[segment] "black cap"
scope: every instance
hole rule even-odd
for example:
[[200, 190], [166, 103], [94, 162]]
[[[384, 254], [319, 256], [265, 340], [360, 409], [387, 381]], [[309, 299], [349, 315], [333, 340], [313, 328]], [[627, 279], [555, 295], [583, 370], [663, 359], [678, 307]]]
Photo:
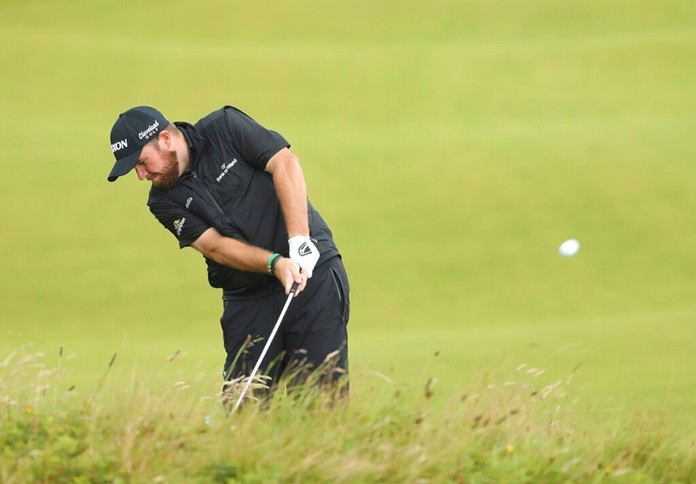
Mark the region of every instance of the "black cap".
[[126, 174], [135, 167], [142, 148], [168, 126], [169, 122], [158, 110], [145, 106], [138, 106], [120, 114], [111, 131], [111, 147], [116, 160], [107, 181], [114, 182], [118, 177]]

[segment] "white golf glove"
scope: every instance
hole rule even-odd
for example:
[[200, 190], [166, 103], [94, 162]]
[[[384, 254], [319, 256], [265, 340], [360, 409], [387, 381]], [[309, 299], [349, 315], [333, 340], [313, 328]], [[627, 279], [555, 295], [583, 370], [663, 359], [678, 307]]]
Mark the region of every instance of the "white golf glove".
[[309, 237], [301, 236], [295, 236], [289, 239], [289, 253], [290, 259], [296, 263], [307, 276], [308, 278], [312, 278], [312, 272], [318, 261], [320, 256], [319, 251]]

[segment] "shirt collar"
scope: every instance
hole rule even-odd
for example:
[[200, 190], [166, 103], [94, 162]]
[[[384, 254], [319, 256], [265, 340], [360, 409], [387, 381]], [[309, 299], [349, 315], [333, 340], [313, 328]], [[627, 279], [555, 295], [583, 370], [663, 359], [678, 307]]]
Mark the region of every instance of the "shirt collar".
[[205, 144], [205, 139], [199, 134], [194, 126], [189, 123], [177, 121], [173, 123], [182, 131], [189, 148], [189, 170], [197, 163], [197, 158], [202, 149]]

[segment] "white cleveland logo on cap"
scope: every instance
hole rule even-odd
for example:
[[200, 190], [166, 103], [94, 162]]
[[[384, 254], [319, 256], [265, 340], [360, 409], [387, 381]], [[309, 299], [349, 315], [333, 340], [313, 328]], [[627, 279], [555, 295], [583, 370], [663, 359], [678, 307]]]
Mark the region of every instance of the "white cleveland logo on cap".
[[150, 125], [146, 130], [140, 132], [139, 135], [139, 139], [148, 139], [152, 136], [153, 132], [156, 132], [158, 127], [159, 127], [159, 122], [155, 120], [154, 124]]

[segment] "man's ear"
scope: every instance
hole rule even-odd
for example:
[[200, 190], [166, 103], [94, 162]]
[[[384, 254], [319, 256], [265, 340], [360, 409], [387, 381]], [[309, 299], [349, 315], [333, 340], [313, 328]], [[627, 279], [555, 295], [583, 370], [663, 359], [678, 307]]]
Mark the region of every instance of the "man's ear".
[[172, 148], [172, 137], [170, 131], [163, 130], [158, 133], [158, 143], [161, 148], [170, 151]]

